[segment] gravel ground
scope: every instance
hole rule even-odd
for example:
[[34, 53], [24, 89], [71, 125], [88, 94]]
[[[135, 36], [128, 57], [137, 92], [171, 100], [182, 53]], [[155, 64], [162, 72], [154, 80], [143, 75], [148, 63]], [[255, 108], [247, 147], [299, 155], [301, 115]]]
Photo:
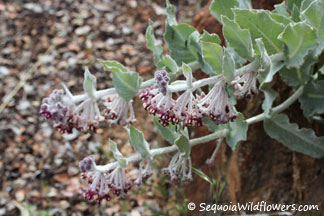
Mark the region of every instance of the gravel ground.
[[[140, 189], [134, 189], [122, 200], [117, 198], [99, 205], [86, 200], [79, 194], [80, 188], [78, 161], [91, 154], [95, 154], [98, 162], [105, 163], [111, 159], [107, 142], [109, 137], [120, 145], [122, 153], [129, 155], [134, 153], [127, 140], [125, 130], [121, 127], [109, 128], [105, 122], [96, 134], [79, 134], [63, 135], [54, 130], [51, 123], [38, 114], [41, 99], [49, 95], [54, 88], [61, 88], [60, 83], [64, 82], [74, 93], [82, 93], [83, 71], [86, 66], [97, 76], [98, 90], [113, 86], [109, 75], [95, 59], [117, 60], [132, 70], [138, 72], [145, 78], [150, 78], [154, 71], [151, 52], [146, 48], [145, 31], [149, 19], [153, 20], [157, 38], [162, 40], [165, 15], [165, 1], [141, 0], [79, 0], [46, 0], [38, 1], [16, 0], [0, 1], [0, 92], [1, 102], [21, 81], [22, 87], [14, 96], [0, 115], [0, 215], [33, 215], [91, 215], [152, 215], [154, 211], [161, 212], [165, 215], [170, 214], [172, 208], [177, 210], [183, 199], [156, 170], [148, 185]], [[144, 132], [146, 139], [154, 146], [163, 145], [163, 141], [159, 138], [156, 130], [152, 128], [152, 119], [144, 112], [140, 100], [135, 100], [135, 106], [138, 121], [135, 126]], [[197, 1], [178, 1], [179, 19], [184, 22], [190, 23], [198, 7]], [[132, 178], [138, 172], [137, 165], [130, 165], [128, 175]], [[36, 70], [29, 71], [37, 61]]]

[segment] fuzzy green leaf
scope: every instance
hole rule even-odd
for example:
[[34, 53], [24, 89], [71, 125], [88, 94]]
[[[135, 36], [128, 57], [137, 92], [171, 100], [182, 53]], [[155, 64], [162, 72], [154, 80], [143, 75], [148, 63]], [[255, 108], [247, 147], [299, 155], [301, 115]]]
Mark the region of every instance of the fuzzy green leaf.
[[234, 8], [238, 7], [238, 5], [239, 5], [237, 0], [225, 0], [227, 1], [221, 0], [213, 0], [210, 6], [210, 13], [221, 23], [222, 23], [222, 19], [221, 18], [222, 15], [232, 19], [234, 18], [234, 15], [231, 9]]
[[304, 0], [287, 0], [287, 6], [288, 10], [293, 11], [293, 9], [295, 6], [298, 10], [300, 8], [303, 1]]
[[230, 19], [234, 19], [234, 15], [232, 9], [235, 8], [250, 9], [252, 8], [250, 0], [225, 0], [227, 1], [221, 0], [213, 0], [210, 6], [210, 13], [221, 23], [222, 23], [222, 19], [221, 16], [225, 16]]
[[120, 63], [116, 61], [103, 60], [99, 60], [99, 61], [103, 66], [105, 70], [110, 71], [111, 71], [112, 68], [117, 68], [123, 72], [128, 72], [127, 68], [123, 65]]
[[116, 143], [110, 139], [109, 138], [110, 149], [114, 156], [114, 157], [119, 163], [122, 167], [126, 167], [127, 165], [127, 160], [123, 158], [123, 156], [118, 149], [117, 144], [118, 143]]
[[168, 72], [175, 73], [179, 70], [177, 63], [168, 55], [164, 56], [163, 57], [161, 63], [163, 65], [163, 69], [167, 70]]
[[324, 82], [323, 80], [316, 83], [312, 82], [310, 82], [305, 85], [303, 94], [299, 99], [300, 104], [301, 102], [301, 107], [303, 111], [305, 116], [310, 117], [314, 115], [315, 114], [320, 114], [324, 113]]
[[220, 44], [221, 42], [221, 41], [218, 35], [214, 33], [211, 34], [204, 30], [202, 35], [200, 37], [200, 42], [209, 42], [216, 43]]
[[269, 83], [272, 81], [273, 77], [284, 65], [285, 64], [284, 61], [278, 61], [273, 63], [264, 46], [263, 42], [261, 38], [257, 39], [256, 40], [256, 44], [257, 42], [258, 49], [261, 54], [260, 60], [260, 64], [261, 66], [259, 70], [260, 74], [258, 77], [259, 82], [261, 83], [260, 86], [261, 88], [265, 83]]
[[171, 53], [171, 57], [176, 61], [179, 66], [183, 63], [181, 62], [189, 63], [193, 61], [197, 60], [197, 54], [192, 52], [188, 45], [189, 41], [189, 38], [192, 33], [196, 31], [193, 27], [187, 24], [171, 25], [167, 24], [164, 36], [164, 39], [168, 45], [168, 47]]
[[89, 68], [86, 68], [84, 74], [84, 80], [83, 87], [84, 91], [89, 97], [94, 98], [95, 98], [95, 96], [94, 94], [96, 90], [96, 77], [92, 75], [88, 69]]
[[253, 41], [258, 38], [262, 38], [266, 49], [269, 55], [276, 53], [281, 52], [283, 48], [283, 42], [277, 38], [279, 34], [283, 31], [284, 25], [277, 22], [270, 16], [268, 12], [261, 10], [254, 10], [234, 9], [235, 21], [239, 24], [242, 29], [248, 29], [250, 32]]
[[314, 2], [314, 0], [303, 0], [300, 7], [300, 11], [302, 12], [308, 8], [310, 4]]
[[143, 133], [132, 126], [129, 127], [131, 128], [124, 128], [128, 131], [129, 141], [136, 151], [136, 152], [140, 153], [143, 159], [151, 159], [150, 150], [149, 144], [147, 142], [144, 137]]
[[187, 85], [188, 86], [192, 87], [192, 81], [193, 77], [192, 75], [192, 71], [189, 65], [188, 65], [184, 63], [183, 62], [182, 67], [183, 75], [186, 77]]
[[312, 129], [305, 128], [299, 129], [297, 124], [289, 122], [289, 119], [285, 114], [273, 115], [271, 119], [265, 119], [264, 123], [264, 127], [267, 134], [274, 139], [280, 142], [291, 150], [306, 154], [315, 158], [320, 158], [324, 156], [324, 137], [317, 137]]
[[226, 49], [224, 49], [224, 53], [223, 60], [222, 70], [223, 76], [224, 76], [226, 81], [229, 82], [233, 80], [234, 78], [235, 67], [235, 63], [233, 58], [229, 51]]
[[219, 74], [222, 73], [222, 66], [223, 52], [222, 48], [219, 44], [215, 43], [206, 42], [202, 42], [202, 46], [203, 58], [204, 60], [210, 67], [214, 72], [215, 74]]
[[301, 23], [289, 24], [285, 29], [283, 33], [279, 36], [279, 39], [283, 41], [287, 45], [288, 49], [287, 55], [288, 59], [287, 60], [287, 64], [286, 64], [288, 68], [294, 67], [296, 68], [300, 67], [303, 63], [306, 56], [309, 52], [310, 51], [316, 47], [316, 42], [317, 38], [315, 29], [311, 28], [310, 26], [303, 22]]
[[154, 34], [153, 24], [151, 20], [149, 20], [149, 25], [146, 30], [146, 36], [147, 46], [153, 53], [153, 57], [155, 65], [159, 67], [160, 69], [159, 64], [162, 59], [163, 53], [163, 48], [157, 41]]
[[306, 84], [310, 78], [313, 71], [314, 65], [316, 62], [316, 61], [313, 56], [314, 55], [309, 54], [305, 59], [304, 63], [298, 68], [292, 68], [288, 69], [287, 67], [282, 68], [279, 73], [284, 82], [290, 86], [295, 87], [297, 86]]
[[234, 122], [230, 122], [229, 125], [229, 130], [230, 130], [228, 135], [226, 138], [227, 143], [231, 148], [234, 152], [235, 150], [241, 141], [245, 141], [247, 137], [247, 131], [248, 127], [247, 123], [244, 119], [244, 116], [240, 113], [239, 113], [237, 118]]
[[167, 16], [167, 21], [168, 25], [177, 25], [176, 14], [176, 10], [175, 6], [171, 4], [169, 0], [166, 0], [166, 4], [167, 8], [166, 6]]
[[318, 45], [315, 51], [315, 56], [319, 56], [324, 49], [324, 0], [316, 0], [311, 3], [306, 10], [304, 10], [301, 14], [302, 19], [312, 26], [316, 29], [318, 41], [317, 40]]
[[279, 14], [273, 13], [269, 11], [266, 12], [271, 16], [272, 20], [273, 19], [279, 23], [284, 24], [282, 25], [286, 26], [290, 23], [294, 21], [293, 20], [286, 16]]
[[179, 150], [182, 154], [183, 156], [188, 157], [190, 156], [190, 145], [189, 140], [187, 136], [183, 134], [181, 134], [175, 141], [175, 145], [177, 146]]
[[275, 13], [285, 16], [289, 16], [289, 14], [288, 14], [285, 2], [284, 0], [282, 3], [274, 5], [274, 7], [275, 9], [271, 12]]
[[137, 93], [140, 86], [142, 82], [142, 78], [136, 73], [132, 72], [123, 72], [118, 68], [115, 67], [110, 69], [112, 72], [112, 79], [117, 92], [124, 100], [128, 101], [132, 99]]
[[264, 111], [266, 117], [269, 118], [270, 118], [270, 114], [273, 102], [275, 100], [276, 96], [276, 91], [275, 91], [269, 87], [269, 86], [268, 82], [267, 84], [263, 84], [260, 90], [262, 90], [264, 94], [264, 100], [262, 104], [262, 108]]
[[242, 57], [251, 61], [253, 60], [254, 55], [253, 46], [250, 33], [249, 30], [245, 29], [241, 29], [239, 25], [235, 22], [231, 20], [226, 17], [222, 16], [223, 28], [223, 34], [228, 44]]

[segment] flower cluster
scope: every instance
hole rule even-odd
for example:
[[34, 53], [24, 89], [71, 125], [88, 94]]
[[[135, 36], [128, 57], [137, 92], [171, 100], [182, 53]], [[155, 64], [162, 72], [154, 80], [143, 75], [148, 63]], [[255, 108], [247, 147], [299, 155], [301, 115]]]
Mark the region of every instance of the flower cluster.
[[146, 161], [142, 160], [141, 161], [139, 167], [140, 168], [139, 172], [139, 176], [138, 177], [135, 181], [134, 183], [138, 186], [142, 186], [148, 179], [149, 178], [152, 176], [151, 167], [151, 161], [147, 161], [147, 163], [145, 166], [144, 162]]
[[104, 199], [106, 199], [108, 202], [111, 198], [110, 192], [117, 196], [123, 196], [132, 188], [132, 184], [130, 180], [126, 178], [125, 172], [125, 168], [119, 166], [107, 172], [101, 172], [96, 169], [96, 165], [93, 156], [88, 156], [79, 162], [79, 167], [82, 173], [82, 178], [87, 184], [86, 190], [84, 192], [85, 197], [90, 200], [96, 200], [98, 203]]
[[192, 166], [190, 157], [185, 157], [179, 150], [173, 157], [170, 162], [168, 167], [167, 168], [163, 168], [162, 171], [165, 174], [170, 176], [172, 182], [177, 182], [181, 181], [184, 182], [191, 181], [192, 179]]
[[[206, 95], [203, 93], [197, 97], [193, 94], [191, 89], [188, 89], [175, 100], [172, 97], [172, 93], [168, 89], [165, 93], [161, 91], [161, 88], [151, 87], [144, 90], [140, 95], [141, 100], [144, 101], [143, 106], [147, 110], [152, 114], [158, 116], [159, 121], [162, 125], [167, 126], [171, 123], [174, 124], [183, 123], [183, 126], [203, 126], [202, 116], [207, 116], [214, 120], [217, 124], [226, 123], [235, 120], [236, 116], [232, 110], [228, 95], [226, 91], [224, 81], [218, 81], [211, 91]], [[157, 83], [161, 83], [158, 79], [162, 77], [159, 70], [158, 76], [155, 76]]]
[[62, 90], [55, 90], [51, 93], [49, 97], [43, 99], [40, 109], [40, 114], [48, 119], [52, 120], [54, 123], [54, 127], [63, 133], [72, 133], [72, 129], [75, 128], [79, 130], [87, 132], [90, 131], [95, 131], [98, 126], [100, 121], [104, 119], [101, 115], [96, 101], [95, 99], [88, 97], [77, 106], [73, 101], [73, 96], [65, 86], [65, 92]]
[[[106, 102], [105, 104], [106, 108], [104, 112], [105, 112], [105, 118], [110, 120], [108, 121], [113, 125], [118, 124], [123, 125], [132, 124], [136, 122], [132, 104], [132, 100], [128, 101], [128, 102], [118, 95], [116, 95], [112, 97], [108, 97]], [[128, 113], [129, 111], [130, 113], [129, 119], [128, 117], [127, 119]]]
[[167, 86], [170, 79], [168, 76], [166, 71], [164, 70], [159, 70], [155, 72], [154, 77], [156, 81], [156, 82], [159, 87], [160, 92], [164, 95], [167, 93]]
[[203, 115], [211, 118], [217, 124], [223, 124], [236, 119], [237, 115], [232, 111], [231, 104], [229, 99], [228, 94], [223, 83], [223, 81], [218, 81], [214, 86], [209, 92], [206, 96], [203, 92], [201, 95], [198, 100], [199, 100], [199, 108]]
[[238, 77], [234, 80], [233, 80], [231, 84], [232, 84], [235, 90], [235, 93], [234, 93], [237, 98], [241, 98], [245, 97], [249, 99], [253, 96], [252, 95], [258, 94], [258, 89], [256, 86], [257, 72], [251, 72], [243, 74], [241, 77]]
[[40, 109], [40, 114], [48, 119], [52, 120], [54, 123], [54, 127], [58, 129], [60, 132], [65, 133], [71, 133], [74, 126], [73, 122], [73, 118], [74, 104], [70, 103], [71, 99], [69, 96], [65, 95], [65, 94], [64, 90], [54, 90], [50, 95], [49, 97], [43, 99], [42, 102]]

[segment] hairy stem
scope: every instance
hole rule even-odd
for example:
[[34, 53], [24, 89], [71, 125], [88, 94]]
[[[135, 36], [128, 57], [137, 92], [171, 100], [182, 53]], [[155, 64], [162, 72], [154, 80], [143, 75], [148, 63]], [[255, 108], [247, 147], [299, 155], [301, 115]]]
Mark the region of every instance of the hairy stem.
[[[301, 96], [303, 92], [304, 86], [300, 86], [294, 93], [293, 95], [292, 95], [286, 100], [281, 104], [273, 108], [272, 109], [272, 114], [275, 114], [281, 112], [287, 108], [292, 104]], [[266, 118], [266, 117], [265, 113], [260, 113], [262, 114], [257, 115], [246, 120], [248, 124], [248, 125], [262, 121]]]
[[[250, 72], [255, 71], [259, 68], [260, 64], [258, 58], [254, 58], [256, 59], [252, 62], [240, 68], [235, 70], [234, 74], [235, 78], [236, 76], [240, 76], [246, 73]], [[196, 90], [198, 88], [208, 85], [213, 84], [223, 76], [221, 74], [219, 75], [214, 76], [200, 80], [199, 80], [193, 83], [193, 90]], [[108, 88], [110, 89], [99, 90], [95, 92], [95, 95], [97, 99], [116, 93], [116, 92], [115, 88]], [[175, 86], [169, 85], [170, 92], [174, 92], [184, 91], [188, 88], [187, 84], [180, 84]], [[270, 57], [273, 62], [281, 61], [284, 60], [284, 56], [282, 53], [278, 53], [271, 56]], [[140, 87], [142, 89], [152, 86], [155, 82], [154, 78], [148, 80], [143, 82]], [[72, 99], [74, 103], [84, 100], [87, 97], [84, 93], [83, 95], [79, 95], [73, 96], [73, 99]], [[190, 66], [193, 71], [198, 69], [201, 65], [196, 61], [195, 61], [188, 64]], [[180, 70], [179, 69], [178, 73], [182, 71]]]

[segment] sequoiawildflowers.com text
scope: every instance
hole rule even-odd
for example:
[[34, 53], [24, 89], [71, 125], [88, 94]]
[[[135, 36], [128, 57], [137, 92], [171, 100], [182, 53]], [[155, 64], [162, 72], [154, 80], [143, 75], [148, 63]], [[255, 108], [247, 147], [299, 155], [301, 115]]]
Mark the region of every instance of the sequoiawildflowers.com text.
[[[283, 211], [281, 212], [288, 211], [293, 211], [291, 212], [298, 211], [319, 211], [319, 209], [318, 205], [310, 205], [288, 204], [269, 204], [264, 201], [260, 201], [262, 202], [254, 202], [231, 204], [233, 203], [227, 204], [212, 204], [200, 203], [199, 207], [199, 211], [215, 212], [213, 213], [224, 211], [222, 212], [229, 211], [238, 212], [242, 211], [253, 212], [264, 212]], [[194, 210], [192, 207], [194, 206], [193, 203], [189, 203], [188, 206], [189, 210]]]

